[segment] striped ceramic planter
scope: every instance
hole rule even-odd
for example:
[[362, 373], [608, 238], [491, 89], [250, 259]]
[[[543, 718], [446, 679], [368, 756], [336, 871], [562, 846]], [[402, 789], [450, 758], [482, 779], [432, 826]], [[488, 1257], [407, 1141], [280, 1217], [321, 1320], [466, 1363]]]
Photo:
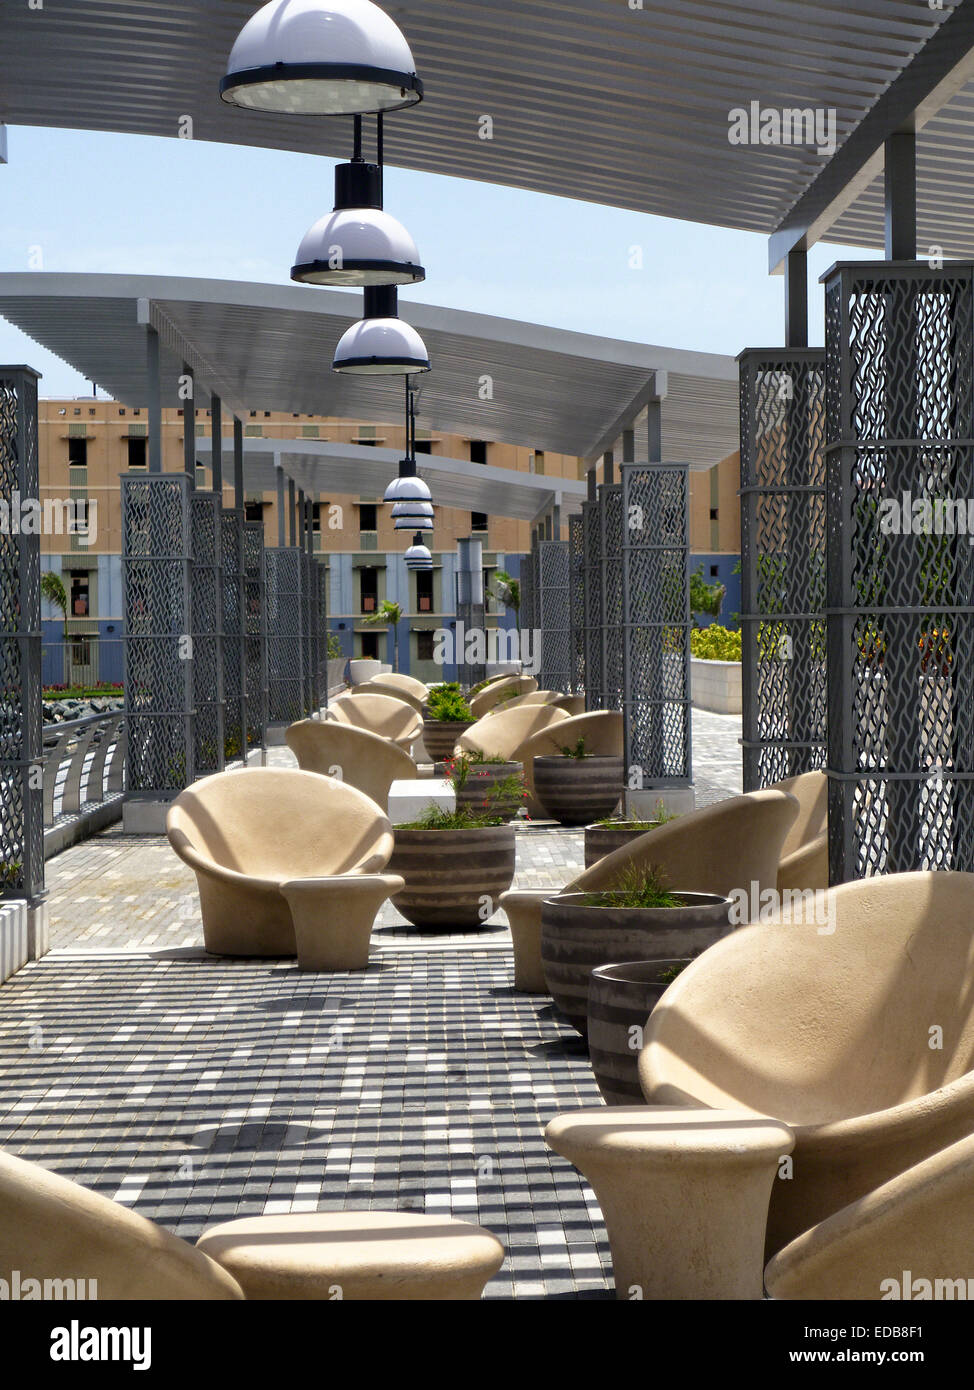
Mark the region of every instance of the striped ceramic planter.
[[560, 894], [542, 903], [541, 955], [545, 981], [556, 1005], [584, 1037], [587, 1029], [588, 989], [592, 970], [619, 961], [635, 960], [652, 961], [693, 958], [730, 931], [731, 900], [716, 895], [674, 891], [687, 905], [680, 908], [618, 908], [587, 905], [588, 893]]
[[565, 825], [582, 825], [609, 815], [615, 810], [623, 791], [623, 759], [621, 755], [603, 756], [594, 755], [580, 759], [557, 755], [535, 757], [533, 761], [534, 794], [549, 816]]
[[514, 776], [520, 777], [523, 772], [523, 765], [519, 762], [498, 763], [470, 764], [464, 784], [456, 794], [457, 810], [465, 809], [475, 814], [486, 814], [502, 816], [509, 820], [513, 819], [526, 802], [522, 793], [500, 799], [492, 795], [498, 784]]
[[591, 972], [588, 995], [588, 1042], [593, 1071], [603, 1097], [608, 1105], [632, 1105], [644, 1103], [638, 1076], [638, 1059], [648, 1018], [671, 981], [659, 978], [689, 963], [684, 959], [677, 960], [641, 961], [599, 967]]
[[515, 865], [515, 832], [512, 824], [455, 830], [395, 829], [395, 848], [385, 872], [403, 876], [406, 888], [391, 899], [397, 910], [415, 926], [442, 929], [480, 927], [497, 908], [499, 896], [512, 885]]
[[634, 828], [621, 824], [607, 826], [599, 824], [585, 826], [584, 841], [584, 861], [587, 869], [607, 855], [629, 844], [664, 822], [656, 822], [645, 828]]
[[436, 763], [452, 758], [455, 745], [463, 733], [472, 726], [473, 721], [446, 721], [424, 718], [423, 729], [423, 742], [432, 760]]

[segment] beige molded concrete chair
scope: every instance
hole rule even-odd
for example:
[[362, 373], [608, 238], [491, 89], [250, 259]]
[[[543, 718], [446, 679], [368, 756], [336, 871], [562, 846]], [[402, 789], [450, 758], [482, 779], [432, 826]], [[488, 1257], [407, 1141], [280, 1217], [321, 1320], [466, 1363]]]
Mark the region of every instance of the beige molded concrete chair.
[[295, 882], [319, 881], [318, 918], [334, 929], [363, 925], [371, 904], [370, 927], [380, 904], [403, 880], [382, 873], [395, 845], [390, 824], [380, 807], [355, 788], [319, 774], [292, 769], [252, 768], [217, 774], [189, 786], [174, 801], [167, 815], [167, 834], [174, 851], [197, 873], [205, 948], [215, 954], [271, 957], [296, 954], [297, 946], [291, 900], [284, 893]]
[[328, 705], [328, 718], [363, 729], [389, 739], [408, 752], [424, 731], [422, 717], [413, 706], [400, 698], [378, 693], [349, 694], [338, 697]]
[[395, 673], [385, 673], [371, 678], [355, 689], [355, 695], [374, 694], [383, 694], [407, 703], [421, 715], [429, 694], [428, 687], [423, 683], [411, 677]]
[[408, 752], [380, 735], [335, 721], [304, 719], [293, 724], [286, 730], [285, 739], [303, 770], [335, 778], [361, 791], [387, 813], [390, 787], [394, 781], [418, 777], [418, 768]]
[[0, 1150], [0, 1277], [9, 1283], [13, 1270], [20, 1270], [21, 1277], [65, 1281], [95, 1280], [97, 1300], [242, 1300], [243, 1292], [236, 1280], [209, 1256], [128, 1208], [44, 1168]]
[[532, 676], [508, 676], [493, 682], [469, 701], [471, 710], [477, 720], [485, 716], [509, 692], [513, 692], [512, 698], [538, 690], [538, 681]]
[[[632, 866], [643, 868], [656, 865], [673, 886], [687, 891], [730, 894], [737, 888], [749, 892], [753, 882], [759, 892], [776, 885], [781, 847], [798, 811], [796, 800], [783, 792], [765, 790], [721, 801], [658, 827], [598, 861], [567, 884], [562, 893], [609, 887], [621, 881]], [[527, 993], [547, 993], [541, 954], [541, 906], [557, 889], [512, 889], [501, 895], [498, 901], [507, 914], [512, 933], [515, 968], [515, 990]]]
[[769, 1218], [768, 1255], [807, 1229], [971, 1132], [974, 1120], [974, 874], [939, 872], [875, 877], [842, 885], [821, 896], [818, 913], [807, 905], [804, 923], [753, 925], [718, 942], [679, 976], [650, 1018], [639, 1066], [642, 1091], [650, 1104], [745, 1108], [786, 1122], [797, 1134], [793, 1178], [776, 1181]]
[[542, 817], [547, 813], [534, 796], [533, 757], [556, 755], [566, 746], [574, 747], [580, 738], [584, 738], [587, 751], [598, 756], [622, 755], [624, 751], [624, 729], [622, 713], [617, 711], [592, 711], [565, 719], [540, 730], [527, 740], [523, 747], [524, 775], [528, 792], [527, 809], [530, 816]]
[[486, 756], [500, 757], [506, 761], [523, 761], [522, 752], [535, 734], [553, 725], [568, 722], [569, 715], [552, 705], [527, 705], [512, 710], [500, 709], [478, 720], [460, 736], [456, 746], [459, 751], [481, 752]]
[[804, 1232], [775, 1255], [765, 1271], [765, 1285], [772, 1298], [810, 1300], [949, 1299], [974, 1297], [974, 1137], [968, 1137], [932, 1155]]
[[824, 890], [828, 888], [828, 784], [825, 772], [814, 770], [774, 784], [775, 789], [783, 790], [796, 798], [799, 804], [799, 815], [786, 840], [779, 868], [778, 891], [798, 889]]

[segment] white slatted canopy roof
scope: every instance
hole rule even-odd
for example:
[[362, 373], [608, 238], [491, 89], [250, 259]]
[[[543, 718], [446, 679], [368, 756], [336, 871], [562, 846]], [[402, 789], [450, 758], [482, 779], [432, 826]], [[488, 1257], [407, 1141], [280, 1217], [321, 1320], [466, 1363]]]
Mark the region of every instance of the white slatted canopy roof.
[[[421, 105], [386, 120], [386, 156], [388, 163], [772, 235], [781, 230], [880, 247], [884, 227], [875, 156], [885, 134], [912, 122], [919, 127], [920, 236], [955, 254], [974, 254], [974, 201], [961, 185], [974, 153], [974, 2], [959, 0], [936, 9], [922, 0], [558, 0], [393, 0], [385, 6], [411, 45], [427, 94]], [[254, 0], [74, 0], [33, 10], [25, 2], [0, 5], [0, 121], [175, 136], [190, 116], [194, 138], [348, 157], [351, 147], [351, 121], [261, 114], [230, 108], [218, 98], [218, 85], [234, 37], [259, 4]], [[832, 159], [808, 146], [730, 145], [728, 112], [756, 100], [765, 108], [834, 108], [839, 149]], [[483, 115], [493, 119], [492, 139], [478, 138]]]
[[[124, 404], [145, 405], [149, 399], [145, 323], [157, 328], [162, 346], [162, 405], [181, 406], [177, 385], [184, 361], [194, 369], [205, 394], [216, 393], [240, 416], [253, 409], [390, 423], [406, 418], [403, 379], [335, 374], [330, 367], [337, 339], [361, 312], [361, 293], [300, 286], [277, 286], [173, 277], [0, 273], [0, 314]], [[711, 467], [736, 449], [738, 440], [738, 367], [731, 357], [636, 344], [400, 300], [400, 314], [424, 336], [434, 370], [423, 379], [417, 414], [421, 427], [592, 459], [610, 446], [656, 393], [661, 394], [664, 454], [670, 460]]]

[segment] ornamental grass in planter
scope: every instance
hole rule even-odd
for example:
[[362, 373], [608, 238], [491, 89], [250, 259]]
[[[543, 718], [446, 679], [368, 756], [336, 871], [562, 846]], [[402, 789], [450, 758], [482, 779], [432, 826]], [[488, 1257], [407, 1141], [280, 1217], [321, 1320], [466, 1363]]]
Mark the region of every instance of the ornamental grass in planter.
[[444, 761], [445, 773], [452, 783], [456, 797], [456, 808], [476, 814], [488, 814], [509, 821], [514, 819], [526, 801], [527, 791], [521, 763], [488, 756], [479, 751], [462, 754]]
[[[494, 809], [494, 797], [503, 805], [505, 790], [502, 783], [494, 792], [487, 794], [483, 808], [458, 807], [453, 813], [431, 806], [420, 820], [395, 827], [395, 846], [386, 872], [402, 875], [406, 887], [391, 899], [399, 912], [416, 927], [436, 929], [476, 928], [484, 924], [493, 913], [500, 895], [512, 885], [515, 866], [515, 830], [508, 817]], [[453, 773], [454, 791], [461, 774]]]
[[677, 813], [667, 812], [661, 799], [657, 803], [652, 819], [642, 820], [635, 817], [608, 816], [585, 827], [584, 842], [584, 861], [586, 870], [604, 857], [650, 831], [679, 817]]
[[475, 721], [469, 705], [463, 695], [458, 682], [448, 682], [430, 689], [425, 709], [423, 741], [428, 752], [434, 762], [440, 762], [452, 757], [456, 741]]
[[587, 752], [584, 737], [571, 747], [564, 747], [559, 754], [539, 756], [533, 759], [533, 775], [535, 796], [549, 816], [564, 825], [584, 825], [594, 820], [611, 815], [622, 796], [624, 784], [624, 760], [622, 755], [597, 755]]
[[622, 961], [693, 959], [730, 931], [731, 899], [719, 896], [671, 889], [655, 867], [641, 868], [630, 866], [613, 888], [555, 895], [542, 905], [541, 955], [545, 981], [556, 1005], [583, 1036], [587, 1033], [588, 994], [591, 972], [597, 968]]

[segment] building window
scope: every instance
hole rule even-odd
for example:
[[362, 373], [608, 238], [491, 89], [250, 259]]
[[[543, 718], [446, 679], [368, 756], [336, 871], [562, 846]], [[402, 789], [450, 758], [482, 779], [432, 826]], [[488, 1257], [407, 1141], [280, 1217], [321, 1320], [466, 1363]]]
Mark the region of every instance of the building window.
[[417, 660], [422, 661], [434, 661], [434, 644], [435, 634], [433, 630], [421, 630], [416, 633], [417, 643]]
[[87, 617], [89, 613], [89, 575], [87, 571], [76, 571], [70, 573], [70, 612], [73, 617]]
[[88, 537], [90, 533], [90, 504], [87, 497], [73, 497], [73, 505], [74, 513], [69, 523], [68, 530], [70, 534]]
[[432, 612], [434, 595], [433, 590], [434, 575], [430, 569], [425, 571], [417, 571], [416, 577], [417, 583], [417, 603], [419, 612]]
[[118, 408], [118, 413], [119, 417], [124, 417], [126, 414], [126, 409], [123, 407]]
[[421, 454], [432, 455], [432, 440], [416, 440], [414, 443], [415, 453]]
[[545, 475], [545, 456], [543, 451], [534, 451], [531, 458], [529, 469], [530, 472], [539, 475]]
[[87, 467], [87, 438], [68, 438], [68, 461], [70, 467]]
[[244, 510], [246, 522], [263, 522], [263, 503], [260, 501], [252, 501], [250, 502], [245, 502]]
[[712, 521], [718, 521], [718, 508], [710, 508], [709, 519]]
[[376, 611], [378, 600], [378, 577], [376, 568], [363, 568], [359, 570], [360, 588], [360, 611], [364, 613], [372, 613]]
[[96, 414], [96, 408], [89, 408], [88, 415], [93, 418]]
[[360, 531], [373, 531], [377, 530], [377, 506], [374, 504], [359, 504], [359, 527]]
[[136, 418], [141, 415], [141, 408], [133, 408], [133, 414]]
[[487, 463], [487, 442], [483, 441], [472, 441], [469, 442], [470, 460], [471, 462], [484, 465]]
[[131, 438], [127, 439], [128, 457], [128, 469], [144, 469], [147, 465], [147, 440], [143, 438]]
[[78, 636], [71, 639], [71, 661], [74, 666], [89, 666], [91, 662], [91, 655], [90, 638], [86, 636]]
[[487, 531], [488, 527], [488, 518], [487, 514], [476, 512], [471, 512], [471, 530], [476, 531]]
[[312, 502], [312, 532], [314, 536], [320, 537], [321, 531], [321, 504], [317, 502]]
[[718, 577], [719, 570], [717, 565], [710, 565], [710, 576], [714, 578]]
[[377, 633], [364, 633], [360, 634], [361, 649], [361, 654], [363, 658], [377, 660], [379, 656], [379, 634]]

